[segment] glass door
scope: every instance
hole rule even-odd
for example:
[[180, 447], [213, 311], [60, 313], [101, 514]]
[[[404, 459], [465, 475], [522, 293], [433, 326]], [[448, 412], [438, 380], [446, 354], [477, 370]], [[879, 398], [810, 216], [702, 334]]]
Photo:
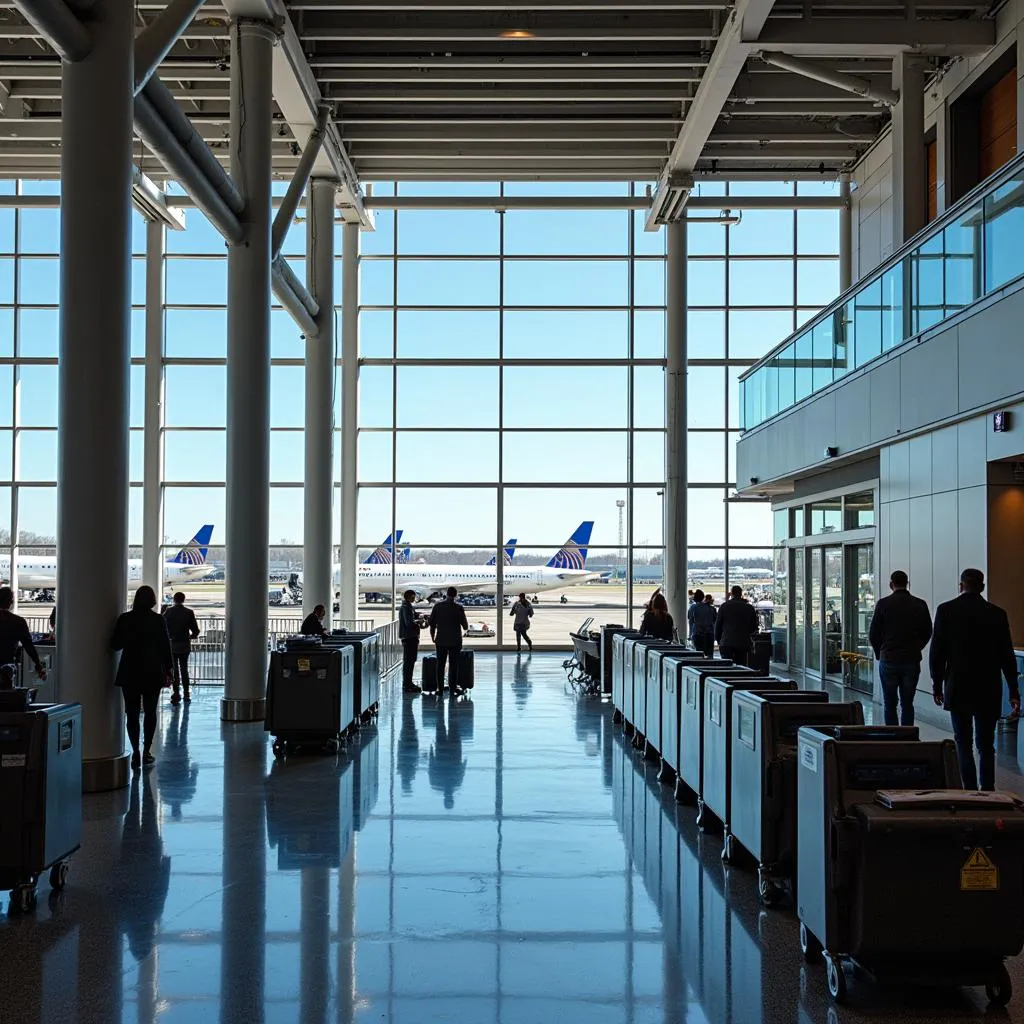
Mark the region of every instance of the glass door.
[[807, 597], [807, 649], [806, 670], [819, 676], [822, 672], [824, 603], [823, 572], [823, 548], [808, 548], [805, 553], [809, 563], [808, 579], [809, 583]]
[[846, 649], [857, 657], [851, 660], [846, 672], [845, 682], [853, 689], [871, 695], [874, 689], [874, 658], [868, 635], [876, 600], [873, 544], [854, 545], [847, 549], [849, 567], [846, 590], [847, 597], [846, 606], [847, 634]]
[[823, 620], [824, 635], [825, 675], [838, 683], [842, 683], [843, 664], [839, 653], [844, 650], [843, 613], [843, 582], [844, 572], [843, 549], [840, 545], [823, 548], [824, 564], [823, 587], [824, 615]]
[[793, 669], [803, 669], [805, 662], [806, 630], [805, 625], [805, 589], [806, 585], [805, 566], [805, 549], [801, 547], [793, 550], [792, 592], [793, 596], [792, 641], [790, 649], [791, 657], [790, 664]]

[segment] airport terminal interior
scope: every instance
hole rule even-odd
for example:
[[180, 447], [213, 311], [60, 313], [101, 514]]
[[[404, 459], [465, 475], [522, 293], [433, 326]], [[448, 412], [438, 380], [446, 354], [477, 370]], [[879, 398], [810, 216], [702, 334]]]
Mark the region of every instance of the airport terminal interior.
[[[10, 618], [0, 609], [0, 660], [18, 657], [13, 689], [0, 665], [0, 1021], [94, 1024], [405, 1022], [936, 1022], [1024, 1018], [1024, 735], [1010, 685], [1024, 670], [1024, 235], [1023, 0], [101, 0], [14, 0], [0, 5], [0, 574], [39, 651], [4, 649]], [[1000, 683], [994, 794], [965, 791], [948, 708], [934, 702], [929, 649], [902, 700], [917, 732], [892, 725], [870, 625], [898, 570], [933, 612], [956, 597], [966, 568], [984, 573], [986, 599], [1006, 611], [1015, 666]], [[165, 612], [177, 593], [195, 614], [186, 686], [160, 649], [153, 762], [133, 762], [120, 687], [146, 673], [110, 646], [115, 623], [145, 584]], [[706, 592], [721, 624], [737, 585], [751, 612], [741, 647], [720, 634], [710, 662], [688, 626], [694, 590]], [[438, 692], [430, 618], [452, 586], [467, 611], [463, 652]], [[662, 642], [638, 632], [657, 593], [675, 620]], [[410, 687], [402, 666], [409, 630], [420, 636]], [[303, 634], [318, 606], [325, 636]]]

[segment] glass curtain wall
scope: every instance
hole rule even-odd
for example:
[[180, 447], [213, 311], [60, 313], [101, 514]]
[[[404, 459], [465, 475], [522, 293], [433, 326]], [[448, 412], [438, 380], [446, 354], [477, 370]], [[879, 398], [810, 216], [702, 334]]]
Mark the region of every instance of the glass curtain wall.
[[[664, 233], [645, 233], [643, 212], [557, 209], [544, 211], [378, 210], [376, 232], [361, 234], [358, 542], [365, 555], [398, 528], [411, 561], [483, 562], [516, 537], [513, 566], [539, 568], [552, 559], [581, 522], [594, 521], [586, 565], [610, 580], [569, 594], [572, 603], [601, 592], [604, 618], [631, 619], [627, 599], [640, 606], [661, 581], [663, 542], [665, 303]], [[772, 526], [768, 505], [726, 502], [735, 482], [739, 373], [838, 293], [838, 215], [835, 211], [745, 211], [739, 224], [693, 223], [689, 226], [689, 524], [691, 583], [724, 592], [727, 574], [760, 596], [770, 597]], [[9, 557], [13, 534], [25, 551], [52, 552], [56, 529], [56, 465], [59, 209], [0, 209], [0, 558]], [[171, 556], [205, 523], [215, 524], [213, 559], [220, 558], [225, 506], [226, 259], [223, 240], [197, 210], [189, 209], [186, 232], [166, 232], [163, 475], [165, 556]], [[271, 564], [283, 571], [301, 560], [304, 393], [302, 339], [286, 312], [272, 313]], [[130, 543], [141, 544], [145, 226], [136, 213], [133, 232], [132, 401]], [[643, 194], [643, 184], [564, 184], [404, 183], [374, 188], [376, 194], [545, 195]], [[704, 195], [768, 194], [793, 196], [834, 191], [825, 184], [702, 184]], [[301, 215], [290, 229], [284, 250], [297, 274], [304, 278], [305, 223]], [[58, 193], [58, 182], [0, 182], [2, 193]], [[568, 605], [566, 628], [585, 617]], [[341, 299], [339, 226], [337, 297]]]

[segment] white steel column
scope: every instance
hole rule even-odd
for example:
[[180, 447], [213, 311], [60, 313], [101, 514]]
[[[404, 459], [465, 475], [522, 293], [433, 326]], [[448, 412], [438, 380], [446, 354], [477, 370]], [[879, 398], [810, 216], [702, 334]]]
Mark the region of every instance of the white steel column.
[[116, 661], [109, 642], [116, 618], [125, 606], [127, 578], [130, 322], [131, 202], [134, 4], [129, 0], [97, 0], [88, 13], [93, 46], [86, 60], [62, 64], [61, 237], [58, 452], [58, 659], [65, 667], [58, 681], [60, 701], [79, 701], [83, 707], [83, 789], [93, 791], [125, 787], [128, 780], [128, 760], [124, 753], [124, 722], [120, 692], [113, 686]]
[[839, 258], [840, 292], [847, 290], [853, 284], [853, 246], [851, 188], [850, 176], [848, 172], [844, 172], [840, 178], [840, 194], [843, 201], [839, 216]]
[[164, 346], [164, 265], [165, 228], [160, 221], [148, 221], [147, 227], [146, 274], [146, 320], [143, 497], [143, 581], [154, 588], [159, 596], [164, 585], [161, 546], [163, 537], [162, 450], [164, 379], [162, 362]]
[[924, 75], [926, 64], [923, 58], [903, 53], [893, 59], [893, 84], [900, 94], [900, 100], [892, 110], [892, 170], [893, 250], [898, 249], [915, 234], [924, 227], [927, 221], [927, 171], [924, 132]]
[[264, 717], [268, 626], [269, 462], [270, 386], [272, 51], [276, 35], [267, 22], [239, 18], [231, 25], [231, 176], [246, 201], [240, 220], [246, 235], [243, 242], [228, 249], [226, 604], [226, 679], [220, 717], [232, 721], [258, 720]]
[[346, 222], [343, 227], [342, 297], [342, 368], [341, 491], [340, 568], [341, 576], [340, 614], [342, 619], [355, 619], [358, 608], [357, 563], [357, 473], [358, 369], [358, 266], [359, 224]]
[[687, 225], [684, 217], [666, 225], [667, 239], [666, 392], [665, 563], [665, 595], [681, 637], [686, 635], [687, 593], [687, 326]]
[[332, 572], [334, 389], [335, 372], [334, 299], [334, 215], [337, 180], [317, 177], [310, 180], [307, 198], [307, 285], [320, 310], [317, 320], [319, 337], [305, 340], [305, 372], [303, 613], [308, 616], [318, 603], [327, 608], [325, 624], [329, 629], [333, 607]]

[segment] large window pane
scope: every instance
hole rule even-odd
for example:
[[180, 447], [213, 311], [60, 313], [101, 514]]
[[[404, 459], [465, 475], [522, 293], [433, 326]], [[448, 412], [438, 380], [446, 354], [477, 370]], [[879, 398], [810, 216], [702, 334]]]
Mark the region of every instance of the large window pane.
[[496, 482], [498, 478], [498, 433], [489, 431], [464, 432], [458, 431], [399, 431], [397, 435], [397, 481], [409, 483], [435, 483]]
[[[357, 506], [357, 534], [359, 544], [373, 548], [382, 543], [388, 534], [392, 533], [393, 491], [391, 487], [371, 487], [360, 485], [358, 489]], [[333, 536], [335, 545], [339, 542], [338, 525], [341, 517], [335, 517]], [[335, 505], [340, 501], [340, 494], [336, 492]]]
[[[566, 366], [538, 367], [509, 366], [504, 370], [504, 414], [506, 426], [525, 427], [565, 426], [570, 427], [625, 427], [627, 422], [627, 370], [623, 367]], [[541, 395], [550, 395], [552, 400], [538, 400]]]
[[[397, 353], [399, 358], [478, 359], [499, 357], [499, 313], [495, 311], [465, 310], [399, 310], [397, 317]], [[382, 335], [385, 331], [381, 326], [378, 330]]]
[[165, 368], [165, 426], [199, 426], [224, 427], [226, 422], [226, 367], [211, 365], [183, 366], [173, 365]]
[[56, 543], [57, 521], [57, 491], [56, 486], [41, 487], [21, 486], [17, 490], [19, 543], [32, 544], [52, 544]]
[[224, 430], [211, 430], [189, 431], [167, 430], [164, 434], [164, 479], [170, 482], [219, 482], [224, 480], [226, 475], [225, 434]]
[[788, 337], [793, 331], [793, 314], [791, 310], [731, 310], [729, 314], [729, 359], [760, 359], [769, 351]]
[[[633, 490], [632, 510], [634, 543], [640, 545], [648, 544], [659, 546], [664, 542], [664, 488], [638, 487]], [[603, 503], [601, 509], [602, 522], [605, 516]], [[601, 537], [607, 536], [602, 528]]]
[[456, 260], [405, 260], [398, 263], [398, 303], [402, 305], [435, 306], [481, 306], [497, 305], [499, 296], [499, 264], [497, 260], [460, 261]]
[[1024, 254], [1021, 250], [1020, 240], [1024, 234], [1024, 192], [1021, 175], [1017, 174], [985, 199], [985, 291], [989, 292], [1003, 285], [1024, 272]]
[[687, 311], [687, 335], [688, 351], [691, 358], [710, 359], [723, 359], [725, 355], [725, 312], [721, 310], [691, 310]]
[[[393, 435], [391, 431], [364, 431], [359, 431], [357, 446], [357, 478], [360, 483], [381, 482], [390, 482], [393, 478]], [[420, 457], [424, 456], [421, 450]]]
[[303, 431], [292, 431], [272, 430], [270, 437], [270, 467], [271, 481], [276, 483], [285, 482], [302, 482], [305, 476], [305, 436]]
[[498, 425], [498, 368], [474, 366], [400, 366], [398, 370], [398, 396], [397, 425], [401, 427], [470, 427]]
[[772, 527], [771, 510], [769, 502], [751, 501], [739, 501], [728, 504], [730, 547], [738, 547], [770, 546], [772, 539]]
[[203, 255], [223, 255], [226, 249], [224, 238], [199, 209], [188, 209], [185, 214], [186, 222], [186, 231], [165, 231], [165, 244], [167, 253], [172, 254]]
[[59, 260], [55, 258], [23, 258], [18, 260], [19, 288], [19, 303], [31, 305], [56, 305], [59, 301]]
[[168, 308], [165, 313], [165, 351], [168, 358], [221, 358], [226, 357], [227, 309], [184, 309]]
[[288, 487], [272, 486], [270, 490], [268, 543], [275, 545], [297, 545], [303, 542], [304, 492], [301, 487]]
[[[633, 480], [638, 483], [664, 484], [666, 463], [665, 458], [665, 434], [661, 431], [643, 431], [634, 434], [633, 455]], [[601, 479], [614, 481], [615, 476], [605, 473]], [[594, 470], [595, 477], [598, 470]]]
[[[659, 366], [640, 366], [633, 369], [634, 389], [634, 407], [633, 414], [635, 427], [652, 428], [665, 428], [665, 370]], [[612, 426], [616, 424], [610, 422], [604, 425]]]
[[[370, 306], [393, 305], [395, 300], [394, 289], [394, 275], [395, 269], [393, 260], [362, 259], [360, 263], [359, 278], [360, 278], [359, 299], [361, 304]], [[340, 296], [340, 271], [341, 261], [337, 260], [336, 296]]]
[[629, 264], [624, 260], [556, 261], [552, 260], [538, 261], [509, 261], [505, 266], [504, 300], [507, 306], [624, 306], [628, 304]]
[[797, 265], [797, 301], [802, 306], [827, 306], [839, 296], [839, 265], [837, 260], [798, 260]]
[[305, 371], [303, 366], [272, 366], [270, 376], [270, 426], [275, 427], [304, 427], [305, 407]]
[[664, 306], [666, 302], [666, 269], [664, 260], [637, 260], [634, 264], [634, 304], [638, 306]]
[[166, 544], [185, 545], [195, 534], [201, 525], [208, 523], [214, 524], [214, 538], [223, 537], [225, 522], [225, 489], [221, 487], [182, 487], [168, 485], [165, 489], [164, 520], [164, 531]]
[[[25, 481], [56, 482], [57, 476], [57, 430], [22, 430], [19, 435], [19, 469], [18, 478]], [[9, 445], [9, 434], [6, 439]]]
[[634, 358], [665, 358], [665, 315], [664, 311], [642, 310], [634, 313]]
[[[20, 426], [56, 427], [58, 411], [58, 370], [56, 365], [25, 365], [20, 368], [20, 399], [19, 408]], [[0, 422], [10, 423], [8, 391], [10, 369], [3, 366], [0, 370]]]
[[[396, 492], [396, 523], [408, 532], [411, 524], [415, 525], [416, 537], [406, 537], [411, 541], [433, 546], [487, 546], [492, 544], [497, 510], [497, 490], [492, 488], [397, 487]], [[506, 525], [512, 528], [507, 518]]]
[[[506, 531], [510, 536], [516, 536], [523, 545], [563, 545], [584, 521], [593, 521], [594, 525], [590, 543], [594, 545], [616, 546], [618, 538], [618, 510], [615, 501], [627, 498], [626, 488], [505, 487], [504, 496], [504, 523]], [[661, 543], [659, 538], [651, 543]]]
[[[359, 374], [359, 425], [366, 427], [393, 427], [394, 411], [394, 370], [389, 366], [361, 366]], [[424, 405], [429, 404], [429, 397], [424, 397]]]
[[720, 489], [690, 487], [687, 494], [688, 543], [698, 546], [720, 546], [725, 544], [725, 491]]
[[722, 484], [726, 483], [725, 454], [725, 432], [704, 432], [691, 430], [687, 432], [687, 469], [689, 480], [694, 483], [713, 483]]
[[227, 259], [166, 259], [166, 261], [166, 302], [170, 305], [214, 305], [225, 306], [227, 299]]
[[23, 357], [36, 358], [43, 357], [56, 358], [59, 350], [59, 310], [55, 308], [23, 308], [18, 311], [18, 354]]
[[[524, 432], [510, 431], [505, 434], [503, 441], [503, 475], [505, 482], [526, 482], [563, 483], [567, 477], [567, 467], [572, 466], [573, 482], [625, 482], [627, 477], [626, 433], [594, 433], [576, 431], [547, 432], [535, 431]], [[592, 453], [597, 457], [586, 457]]]
[[392, 358], [394, 354], [394, 330], [395, 316], [391, 309], [383, 310], [362, 310], [359, 314], [359, 353], [362, 358]]
[[[60, 208], [24, 208], [19, 211], [18, 219], [19, 251], [23, 253], [38, 254], [60, 254]], [[12, 251], [6, 248], [2, 251]]]
[[698, 260], [690, 259], [687, 263], [687, 293], [689, 307], [704, 306], [724, 306], [726, 301], [725, 288], [725, 270], [726, 264], [724, 260]]
[[[615, 358], [624, 359], [628, 357], [629, 326], [628, 313], [624, 310], [520, 310], [505, 312], [504, 317], [504, 353], [507, 358], [547, 359], [552, 358], [595, 359]], [[664, 330], [661, 326], [661, 354], [664, 350]], [[657, 327], [651, 324], [651, 333], [657, 333]]]
[[793, 306], [794, 266], [792, 260], [743, 260], [729, 262], [729, 303], [734, 306]]
[[725, 419], [725, 370], [719, 367], [691, 366], [687, 373], [687, 424], [691, 427], [722, 427]]
[[730, 255], [792, 255], [794, 250], [794, 210], [744, 210], [739, 224], [728, 227]]
[[13, 476], [13, 433], [9, 430], [0, 430], [0, 481], [9, 482]]
[[512, 210], [505, 214], [504, 242], [506, 255], [626, 255], [629, 243], [629, 214], [625, 211], [605, 210], [583, 211], [562, 209], [537, 211]]
[[[398, 250], [400, 255], [497, 255], [499, 246], [500, 215], [493, 211], [447, 209], [443, 211], [413, 210], [401, 211], [398, 216]], [[509, 220], [512, 215], [506, 216], [506, 233]]]
[[839, 255], [839, 210], [798, 210], [797, 215], [797, 240], [798, 252], [802, 255]]

